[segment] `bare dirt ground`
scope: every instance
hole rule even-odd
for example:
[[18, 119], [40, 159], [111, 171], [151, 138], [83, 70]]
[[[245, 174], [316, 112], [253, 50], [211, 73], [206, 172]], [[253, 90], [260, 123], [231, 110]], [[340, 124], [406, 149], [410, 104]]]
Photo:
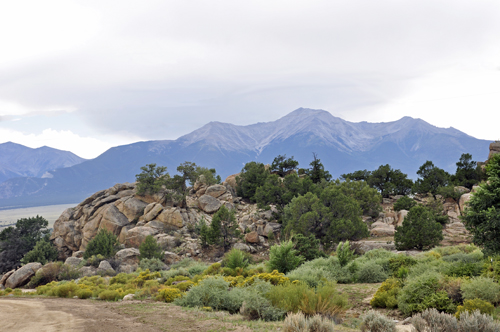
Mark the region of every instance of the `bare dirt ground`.
[[12, 298], [0, 298], [0, 330], [25, 332], [86, 331], [91, 332], [104, 331], [108, 332], [139, 331], [143, 332], [164, 331], [228, 331], [243, 332], [259, 330], [264, 331], [277, 331], [275, 324], [258, 326], [244, 326], [252, 322], [243, 322], [237, 318], [224, 313], [194, 311], [186, 311], [179, 307], [163, 303], [134, 301], [130, 302], [104, 302], [87, 300], [48, 298]]

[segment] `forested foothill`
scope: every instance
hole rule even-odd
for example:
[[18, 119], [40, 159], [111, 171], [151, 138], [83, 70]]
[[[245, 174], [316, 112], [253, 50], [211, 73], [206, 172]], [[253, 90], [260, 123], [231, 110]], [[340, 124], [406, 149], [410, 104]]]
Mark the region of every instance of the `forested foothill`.
[[[19, 285], [36, 289], [36, 296], [107, 300], [152, 299], [191, 308], [239, 313], [248, 320], [283, 321], [283, 331], [349, 331], [354, 328], [364, 331], [396, 331], [394, 319], [401, 320], [408, 316], [416, 331], [473, 331], [499, 331], [500, 275], [499, 215], [500, 203], [500, 154], [492, 155], [486, 164], [472, 161], [471, 155], [464, 153], [457, 162], [456, 174], [449, 174], [428, 160], [419, 167], [416, 181], [387, 164], [373, 170], [358, 170], [334, 180], [317, 155], [312, 153], [311, 163], [302, 169], [293, 156], [279, 155], [268, 165], [256, 162], [246, 163], [240, 172], [222, 182], [216, 171], [187, 162], [179, 166], [176, 175], [170, 175], [165, 167], [149, 164], [141, 168], [136, 184], [118, 185], [103, 193], [97, 193], [63, 216], [51, 236], [43, 217], [23, 219], [0, 233], [0, 275], [1, 295], [21, 296]], [[452, 202], [459, 207], [456, 218], [469, 232], [472, 243], [440, 247], [451, 214], [448, 208]], [[389, 214], [402, 216], [395, 226], [393, 236], [381, 238], [395, 250], [378, 249], [364, 251], [359, 243], [369, 243], [373, 238], [373, 224], [389, 219]], [[105, 226], [89, 231], [92, 220], [78, 211], [100, 214]], [[357, 290], [367, 288], [374, 289], [367, 300], [358, 298]], [[267, 217], [267, 223], [261, 224], [245, 211]], [[119, 212], [127, 217], [120, 226], [111, 218]], [[67, 225], [82, 228], [82, 233], [69, 233]], [[29, 277], [20, 277], [20, 270], [30, 267]]]

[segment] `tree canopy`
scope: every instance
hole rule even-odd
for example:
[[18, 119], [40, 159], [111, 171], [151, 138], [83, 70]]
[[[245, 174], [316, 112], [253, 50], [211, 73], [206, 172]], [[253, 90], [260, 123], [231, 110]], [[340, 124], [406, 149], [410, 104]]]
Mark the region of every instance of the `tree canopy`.
[[299, 165], [298, 161], [294, 160], [294, 159], [293, 155], [291, 158], [286, 159], [286, 155], [277, 155], [279, 156], [275, 157], [271, 165], [270, 169], [271, 173], [277, 174], [279, 177], [283, 177], [288, 174], [289, 174], [290, 171], [297, 169], [298, 165]]
[[36, 217], [24, 218], [17, 220], [15, 227], [7, 227], [0, 232], [0, 273], [4, 273], [21, 265], [21, 260], [28, 252], [32, 250], [39, 241], [47, 237], [50, 232], [47, 228], [48, 222], [44, 217], [36, 215]]
[[426, 161], [419, 169], [417, 172], [419, 179], [415, 182], [414, 189], [415, 192], [423, 194], [424, 193], [431, 193], [432, 195], [436, 195], [440, 187], [444, 187], [448, 185], [450, 179], [450, 175], [442, 169], [435, 166], [432, 161]]
[[473, 242], [477, 245], [484, 246], [485, 252], [499, 254], [500, 252], [500, 160], [500, 154], [494, 154], [487, 163], [486, 168], [486, 172], [488, 179], [485, 183], [481, 184], [479, 189], [473, 193], [471, 198], [466, 207], [465, 213], [462, 217], [462, 221], [473, 236]]

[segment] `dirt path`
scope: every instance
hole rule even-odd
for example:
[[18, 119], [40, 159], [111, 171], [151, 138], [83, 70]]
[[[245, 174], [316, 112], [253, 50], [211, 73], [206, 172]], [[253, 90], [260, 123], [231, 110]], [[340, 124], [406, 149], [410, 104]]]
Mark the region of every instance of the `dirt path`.
[[105, 303], [101, 302], [72, 299], [17, 298], [0, 298], [0, 330], [26, 332], [38, 331], [43, 332], [70, 331], [81, 331], [90, 332], [105, 331], [109, 332], [122, 331], [139, 331], [150, 332], [159, 330], [139, 322], [133, 317], [128, 317], [117, 312], [113, 308], [118, 303]]

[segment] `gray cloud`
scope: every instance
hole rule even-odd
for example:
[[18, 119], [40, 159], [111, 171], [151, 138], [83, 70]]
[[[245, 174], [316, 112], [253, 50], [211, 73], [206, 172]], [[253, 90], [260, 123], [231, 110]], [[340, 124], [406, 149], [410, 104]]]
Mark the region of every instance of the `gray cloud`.
[[451, 1], [391, 1], [242, 2], [228, 1], [211, 2], [203, 1], [153, 1], [139, 7], [132, 1], [107, 4], [95, 1], [85, 3], [100, 16], [98, 33], [78, 49], [0, 70], [0, 100], [15, 101], [31, 108], [74, 107], [80, 120], [100, 133], [132, 134], [148, 139], [175, 138], [213, 120], [243, 124], [272, 120], [299, 107], [321, 108], [345, 117], [358, 116], [410, 91], [413, 80], [458, 63], [474, 64], [491, 59], [500, 31], [498, 16], [500, 3], [494, 1], [476, 2]]

